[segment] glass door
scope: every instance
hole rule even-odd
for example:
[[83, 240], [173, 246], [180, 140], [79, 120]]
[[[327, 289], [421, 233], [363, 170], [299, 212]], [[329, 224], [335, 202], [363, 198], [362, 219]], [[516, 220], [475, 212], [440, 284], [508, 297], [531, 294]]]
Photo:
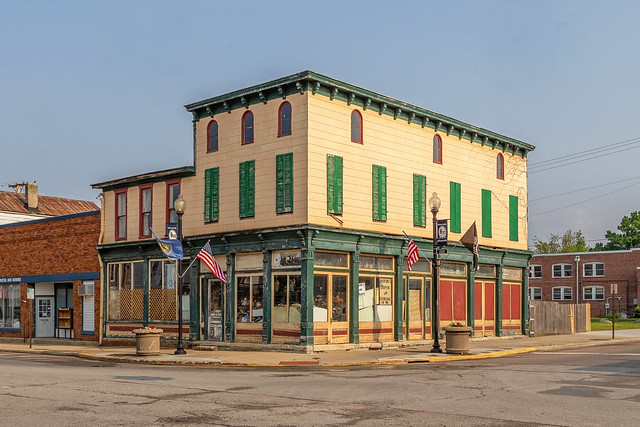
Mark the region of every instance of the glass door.
[[217, 341], [223, 341], [224, 337], [224, 285], [220, 280], [214, 279], [207, 279], [208, 299], [208, 309], [207, 322], [208, 340]]
[[313, 311], [314, 329], [319, 331], [321, 336], [325, 336], [328, 343], [343, 343], [349, 341], [348, 329], [349, 331], [348, 302], [349, 295], [348, 288], [348, 276], [345, 274], [327, 273], [325, 274], [315, 274], [314, 279], [314, 307]]

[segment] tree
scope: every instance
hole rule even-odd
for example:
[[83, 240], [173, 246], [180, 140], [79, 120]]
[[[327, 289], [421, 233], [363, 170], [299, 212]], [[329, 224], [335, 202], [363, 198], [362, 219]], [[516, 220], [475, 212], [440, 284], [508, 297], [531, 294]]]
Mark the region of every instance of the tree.
[[534, 236], [534, 252], [537, 254], [565, 253], [574, 252], [585, 252], [589, 250], [581, 230], [575, 232], [570, 229], [563, 234], [552, 233], [548, 236], [546, 241], [541, 240], [536, 236]]
[[609, 241], [605, 244], [601, 243], [596, 244], [593, 250], [605, 251], [616, 250], [622, 250], [640, 247], [640, 211], [635, 211], [628, 216], [624, 216], [617, 228], [621, 233], [616, 233], [609, 230], [605, 233], [605, 238]]

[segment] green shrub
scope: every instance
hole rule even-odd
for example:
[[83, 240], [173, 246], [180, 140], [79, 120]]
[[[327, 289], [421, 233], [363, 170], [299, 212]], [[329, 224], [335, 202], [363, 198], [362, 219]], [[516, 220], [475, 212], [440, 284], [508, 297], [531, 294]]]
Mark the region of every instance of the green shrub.
[[[616, 313], [616, 315], [615, 319], [617, 320], [621, 320], [622, 318], [620, 313]], [[607, 320], [612, 320], [613, 317], [611, 313], [607, 314]]]
[[634, 311], [633, 316], [633, 317], [637, 318], [640, 318], [640, 306], [637, 306]]

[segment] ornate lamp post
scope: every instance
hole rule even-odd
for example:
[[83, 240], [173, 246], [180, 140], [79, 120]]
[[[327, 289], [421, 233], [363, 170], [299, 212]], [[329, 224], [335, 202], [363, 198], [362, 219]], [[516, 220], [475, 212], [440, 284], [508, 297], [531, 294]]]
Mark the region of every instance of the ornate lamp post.
[[[182, 289], [183, 280], [182, 277], [182, 264], [181, 260], [178, 260], [178, 313], [178, 342], [176, 350], [173, 354], [180, 355], [187, 354], [184, 349], [182, 337], [183, 319]], [[182, 243], [183, 236], [182, 231], [182, 217], [186, 209], [186, 202], [180, 193], [174, 203], [174, 208], [177, 214], [178, 220], [178, 240]]]
[[433, 346], [431, 350], [432, 353], [442, 353], [439, 343], [439, 300], [438, 296], [439, 284], [439, 271], [437, 241], [437, 214], [441, 205], [441, 201], [438, 197], [435, 191], [429, 201], [429, 205], [432, 213], [433, 229], [433, 254], [432, 263], [433, 279], [434, 283], [432, 295], [432, 305], [434, 309], [432, 333], [434, 338]]

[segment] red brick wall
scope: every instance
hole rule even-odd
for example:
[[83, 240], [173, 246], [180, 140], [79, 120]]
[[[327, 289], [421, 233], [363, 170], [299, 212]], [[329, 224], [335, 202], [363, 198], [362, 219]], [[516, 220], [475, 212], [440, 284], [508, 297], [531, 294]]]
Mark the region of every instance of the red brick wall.
[[[14, 277], [99, 272], [100, 266], [96, 247], [100, 231], [100, 212], [30, 223], [21, 223], [0, 228], [0, 256], [2, 260], [0, 267], [0, 277]], [[97, 340], [99, 334], [82, 336], [82, 310], [81, 297], [76, 293], [81, 281], [77, 280], [73, 282], [74, 294], [74, 335], [76, 340]], [[21, 333], [0, 332], [0, 336], [28, 336], [27, 324], [33, 329], [33, 301], [29, 300], [21, 305], [21, 319], [22, 329]], [[95, 325], [98, 329], [101, 298], [101, 287], [100, 280], [95, 280]], [[22, 301], [27, 300], [27, 283], [22, 283], [21, 288]]]
[[[618, 283], [618, 289], [617, 296], [621, 297], [620, 304], [621, 311], [630, 315], [635, 308], [634, 299], [638, 298], [640, 278], [640, 273], [637, 268], [640, 267], [640, 249], [626, 251], [592, 252], [567, 254], [533, 255], [530, 265], [542, 265], [542, 278], [529, 278], [529, 287], [541, 287], [543, 301], [552, 301], [552, 288], [558, 286], [567, 286], [572, 288], [573, 299], [557, 302], [575, 304], [576, 278], [576, 266], [575, 259], [576, 255], [580, 255], [578, 284], [580, 290], [578, 303], [590, 303], [592, 316], [603, 316], [605, 312], [605, 304], [611, 295], [611, 283]], [[601, 262], [605, 264], [605, 277], [583, 277], [583, 263]], [[583, 290], [584, 286], [603, 286], [605, 291], [604, 300], [583, 300]], [[572, 278], [552, 278], [552, 268], [553, 264], [572, 264]], [[613, 303], [609, 299], [610, 309]], [[618, 306], [616, 302], [616, 311], [618, 311]]]

